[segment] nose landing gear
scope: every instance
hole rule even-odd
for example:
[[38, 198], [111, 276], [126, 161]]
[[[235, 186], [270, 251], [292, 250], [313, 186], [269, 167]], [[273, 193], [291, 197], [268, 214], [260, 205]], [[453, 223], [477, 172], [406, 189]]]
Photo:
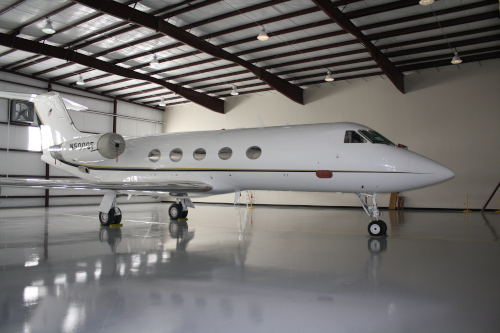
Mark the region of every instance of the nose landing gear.
[[[368, 214], [372, 221], [368, 226], [368, 231], [371, 236], [385, 236], [387, 233], [387, 226], [385, 222], [377, 218], [382, 215], [379, 210], [377, 206], [377, 199], [378, 195], [377, 193], [371, 194], [361, 193], [357, 193], [356, 195], [360, 203], [367, 214]], [[369, 198], [367, 197], [371, 197], [372, 201], [372, 205], [369, 205], [365, 199]]]

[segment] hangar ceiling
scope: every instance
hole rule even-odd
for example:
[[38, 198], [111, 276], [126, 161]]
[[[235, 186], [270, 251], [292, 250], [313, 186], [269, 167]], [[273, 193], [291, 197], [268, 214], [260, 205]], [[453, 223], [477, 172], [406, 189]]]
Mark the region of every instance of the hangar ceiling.
[[[231, 93], [235, 87], [239, 94], [279, 93], [298, 103], [303, 104], [303, 89], [310, 85], [327, 84], [325, 78], [329, 70], [335, 82], [384, 75], [393, 82], [394, 88], [404, 93], [404, 76], [422, 69], [452, 65], [451, 60], [457, 51], [464, 63], [500, 58], [500, 33], [499, 4], [497, 0], [437, 0], [430, 6], [419, 5], [419, 0], [180, 0], [126, 0], [115, 1], [93, 0], [4, 0], [0, 4], [0, 70], [45, 81], [48, 85], [56, 84], [162, 110], [160, 103], [171, 106], [194, 102], [216, 112], [224, 112], [224, 99], [233, 97]], [[56, 33], [42, 32], [48, 18]], [[256, 38], [264, 28], [270, 39], [260, 41]], [[80, 75], [86, 84], [77, 85]], [[150, 64], [156, 56], [158, 65]]]

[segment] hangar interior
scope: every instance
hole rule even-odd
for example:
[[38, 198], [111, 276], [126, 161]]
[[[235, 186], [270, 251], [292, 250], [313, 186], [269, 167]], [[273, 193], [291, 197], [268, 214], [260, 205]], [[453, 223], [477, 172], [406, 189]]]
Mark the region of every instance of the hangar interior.
[[[50, 90], [89, 108], [85, 111], [68, 111], [78, 130], [89, 133], [118, 133], [126, 137], [166, 133], [307, 124], [346, 121], [366, 125], [401, 144], [454, 170], [455, 178], [443, 183], [399, 194], [405, 197], [405, 210], [382, 211], [389, 228], [387, 237], [367, 237], [367, 218], [353, 194], [252, 191], [254, 211], [241, 204], [233, 207], [234, 194], [201, 198], [186, 221], [171, 221], [162, 198], [141, 196], [117, 199], [124, 214], [122, 228], [101, 227], [95, 213], [103, 195], [73, 190], [2, 188], [0, 195], [0, 259], [2, 263], [0, 327], [1, 332], [104, 332], [148, 330], [152, 332], [254, 332], [409, 331], [498, 332], [500, 303], [498, 252], [499, 195], [497, 191], [484, 212], [461, 213], [464, 208], [480, 210], [500, 180], [500, 102], [499, 3], [495, 0], [398, 0], [289, 0], [152, 0], [132, 1], [8, 0], [0, 2], [0, 91], [42, 94]], [[41, 161], [40, 132], [37, 125], [15, 120], [11, 100], [0, 99], [0, 177], [62, 179], [69, 175]], [[380, 196], [380, 207], [388, 207], [388, 193]], [[462, 63], [451, 64], [458, 55]]]

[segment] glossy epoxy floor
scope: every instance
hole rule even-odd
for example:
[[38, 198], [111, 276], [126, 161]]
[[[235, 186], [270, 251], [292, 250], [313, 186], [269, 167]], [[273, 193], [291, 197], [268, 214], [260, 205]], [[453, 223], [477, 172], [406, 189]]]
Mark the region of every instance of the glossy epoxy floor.
[[86, 206], [0, 210], [0, 332], [429, 332], [500, 332], [500, 214], [488, 213], [484, 216], [476, 213], [408, 211], [384, 215], [389, 227], [387, 239], [367, 237], [367, 217], [361, 209], [282, 208], [258, 207], [253, 210], [225, 205], [199, 205], [190, 211], [187, 224], [170, 222], [167, 212], [168, 203], [120, 205], [124, 215], [124, 226], [118, 229], [101, 228], [96, 217], [97, 206]]

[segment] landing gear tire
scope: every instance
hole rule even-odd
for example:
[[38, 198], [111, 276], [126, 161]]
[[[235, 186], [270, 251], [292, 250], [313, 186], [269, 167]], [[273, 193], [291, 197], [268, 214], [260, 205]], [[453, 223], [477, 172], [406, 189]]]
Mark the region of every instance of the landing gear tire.
[[115, 209], [112, 207], [108, 213], [99, 212], [99, 219], [101, 226], [108, 226], [112, 224], [118, 224], [120, 223], [122, 218], [121, 211], [118, 207], [116, 209], [118, 210], [119, 214], [115, 214]]
[[186, 211], [182, 211], [181, 218], [187, 218], [188, 212], [188, 210], [184, 210]]
[[[180, 218], [182, 218], [183, 212], [183, 210], [182, 205], [178, 204], [172, 204], [169, 208], [168, 213], [169, 211], [169, 215], [172, 220], [177, 220]], [[187, 213], [186, 211], [186, 215], [187, 217]]]
[[368, 231], [371, 236], [382, 236], [386, 235], [387, 230], [387, 226], [384, 221], [378, 220], [379, 221], [374, 221], [369, 224], [368, 227]]

